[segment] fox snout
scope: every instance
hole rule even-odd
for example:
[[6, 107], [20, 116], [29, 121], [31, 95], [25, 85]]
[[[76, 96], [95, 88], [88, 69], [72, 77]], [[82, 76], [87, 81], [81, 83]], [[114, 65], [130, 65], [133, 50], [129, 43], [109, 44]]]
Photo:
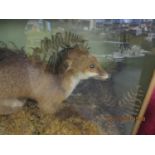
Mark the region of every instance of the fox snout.
[[105, 80], [110, 78], [110, 75], [105, 71], [101, 70], [97, 73], [99, 74], [94, 78], [101, 80]]
[[108, 73], [104, 73], [104, 74], [99, 75], [94, 78], [100, 80], [106, 80], [110, 78], [108, 77], [110, 77]]
[[103, 74], [99, 75], [100, 78], [104, 80], [109, 79], [110, 75], [109, 77], [109, 74], [104, 72]]

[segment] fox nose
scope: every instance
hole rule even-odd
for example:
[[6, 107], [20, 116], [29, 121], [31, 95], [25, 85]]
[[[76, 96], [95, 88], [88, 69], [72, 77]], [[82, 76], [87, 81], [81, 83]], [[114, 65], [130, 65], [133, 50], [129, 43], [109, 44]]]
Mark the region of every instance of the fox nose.
[[106, 74], [102, 76], [104, 80], [109, 79], [109, 77], [110, 77], [108, 73], [106, 73]]

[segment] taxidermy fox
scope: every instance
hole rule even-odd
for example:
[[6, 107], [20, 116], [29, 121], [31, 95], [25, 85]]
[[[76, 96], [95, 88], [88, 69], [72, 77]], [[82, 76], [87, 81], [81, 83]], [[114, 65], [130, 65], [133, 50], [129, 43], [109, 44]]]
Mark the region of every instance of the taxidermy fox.
[[[63, 55], [61, 59], [55, 63], [50, 63], [45, 67], [44, 63], [42, 62], [37, 63], [29, 59], [26, 55], [17, 53], [10, 54], [10, 56], [2, 57], [0, 61], [0, 114], [8, 114], [13, 112], [21, 108], [25, 104], [21, 99], [25, 98], [29, 98], [37, 101], [39, 109], [47, 113], [54, 113], [62, 106], [62, 102], [69, 96], [81, 80], [87, 79], [91, 77], [104, 80], [108, 78], [108, 74], [102, 69], [99, 63], [95, 57], [88, 52], [88, 49], [79, 47], [80, 46], [75, 46], [75, 47], [67, 49], [67, 52], [63, 51]], [[5, 53], [6, 49], [0, 49], [0, 53]]]

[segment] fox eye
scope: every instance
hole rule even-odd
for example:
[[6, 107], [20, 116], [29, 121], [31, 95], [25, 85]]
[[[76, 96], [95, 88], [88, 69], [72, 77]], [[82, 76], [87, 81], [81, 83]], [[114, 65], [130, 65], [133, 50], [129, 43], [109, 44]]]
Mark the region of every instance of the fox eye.
[[91, 64], [88, 66], [92, 69], [95, 68], [95, 64]]

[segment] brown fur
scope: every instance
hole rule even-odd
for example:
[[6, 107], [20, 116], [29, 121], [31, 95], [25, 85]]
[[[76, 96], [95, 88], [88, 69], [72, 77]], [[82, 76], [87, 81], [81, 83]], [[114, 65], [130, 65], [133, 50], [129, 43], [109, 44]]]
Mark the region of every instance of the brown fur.
[[[8, 113], [3, 106], [3, 100], [11, 99], [14, 100], [22, 98], [30, 98], [36, 100], [40, 109], [47, 113], [54, 113], [62, 106], [61, 102], [69, 96], [71, 92], [69, 91], [72, 83], [72, 78], [76, 78], [79, 74], [86, 74], [87, 72], [91, 73], [95, 73], [100, 76], [103, 76], [107, 73], [103, 71], [95, 57], [91, 56], [85, 49], [75, 48], [69, 53], [61, 67], [62, 70], [61, 74], [55, 75], [51, 73], [46, 71], [43, 63], [34, 63], [28, 59], [25, 55], [19, 54], [12, 54], [8, 56], [0, 61], [0, 101], [1, 99], [0, 106], [0, 113]], [[93, 63], [96, 67], [92, 69], [88, 66]], [[66, 62], [68, 67], [64, 68], [65, 64]], [[16, 110], [16, 107], [13, 107], [12, 110]], [[11, 101], [10, 104], [11, 107]]]

